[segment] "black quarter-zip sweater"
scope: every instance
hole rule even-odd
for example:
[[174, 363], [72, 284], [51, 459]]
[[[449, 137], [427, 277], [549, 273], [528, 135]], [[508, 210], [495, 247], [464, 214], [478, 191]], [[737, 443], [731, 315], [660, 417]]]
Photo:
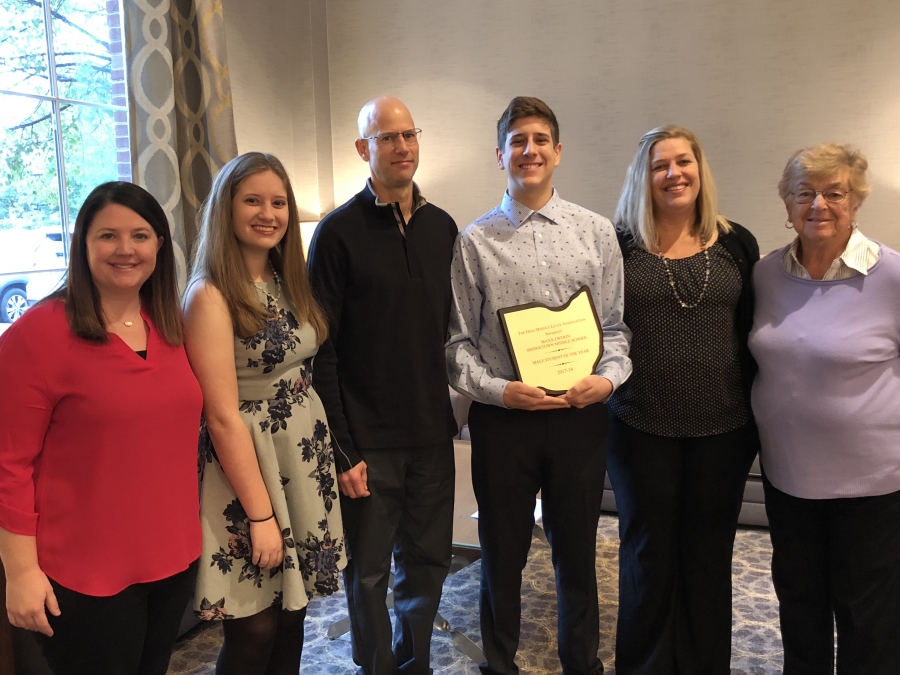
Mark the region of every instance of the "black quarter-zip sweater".
[[398, 224], [399, 205], [379, 206], [368, 186], [321, 221], [312, 240], [309, 253], [309, 274], [314, 293], [329, 319], [329, 337], [314, 360], [313, 385], [322, 400], [336, 446], [335, 453], [338, 471], [343, 471], [361, 461], [355, 447], [367, 449], [411, 447], [439, 443], [452, 437], [457, 430], [450, 403], [444, 355], [451, 301], [450, 272], [453, 246], [458, 230], [448, 213], [427, 202], [416, 209], [402, 232]]

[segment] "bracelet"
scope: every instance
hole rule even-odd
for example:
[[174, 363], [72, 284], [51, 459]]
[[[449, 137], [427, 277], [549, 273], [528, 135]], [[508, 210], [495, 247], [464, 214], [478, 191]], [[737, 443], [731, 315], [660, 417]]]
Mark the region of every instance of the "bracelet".
[[265, 522], [275, 517], [274, 510], [273, 513], [269, 516], [265, 518], [261, 519], [250, 519], [248, 516], [248, 521], [252, 523], [258, 523]]

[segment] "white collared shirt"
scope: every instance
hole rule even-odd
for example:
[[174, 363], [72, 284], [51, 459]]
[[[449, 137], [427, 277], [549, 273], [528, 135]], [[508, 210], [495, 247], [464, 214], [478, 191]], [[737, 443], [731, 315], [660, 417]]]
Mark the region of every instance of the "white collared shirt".
[[[880, 256], [880, 245], [868, 239], [859, 229], [855, 229], [852, 233], [844, 251], [839, 257], [833, 260], [830, 267], [823, 277], [823, 281], [846, 279], [858, 275], [867, 275], [869, 270], [878, 260]], [[783, 257], [783, 264], [786, 271], [793, 276], [803, 279], [811, 279], [810, 275], [800, 262], [797, 256], [800, 240], [798, 235]]]
[[452, 386], [479, 402], [503, 407], [503, 393], [508, 382], [518, 379], [497, 310], [532, 302], [558, 308], [583, 286], [589, 287], [602, 326], [604, 351], [594, 373], [609, 380], [615, 388], [627, 379], [633, 369], [628, 354], [631, 332], [623, 321], [624, 281], [622, 256], [613, 226], [608, 219], [561, 199], [555, 189], [549, 201], [536, 212], [505, 193], [500, 205], [485, 214], [464, 229], [457, 240], [451, 271], [451, 281], [454, 303], [450, 317], [449, 339], [446, 348], [447, 360]]

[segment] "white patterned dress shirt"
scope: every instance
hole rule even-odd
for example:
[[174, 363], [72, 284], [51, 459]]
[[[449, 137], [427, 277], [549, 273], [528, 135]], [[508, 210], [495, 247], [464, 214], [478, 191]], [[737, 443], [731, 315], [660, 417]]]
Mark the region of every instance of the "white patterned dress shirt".
[[589, 287], [602, 327], [604, 351], [594, 373], [609, 380], [616, 389], [631, 374], [631, 362], [628, 355], [631, 332], [623, 322], [623, 261], [613, 226], [608, 219], [574, 204], [561, 200], [554, 189], [552, 197], [539, 211], [533, 211], [505, 194], [501, 204], [476, 220], [461, 232], [456, 244], [451, 271], [453, 301], [446, 355], [451, 386], [477, 401], [502, 407], [505, 386], [516, 377], [497, 310], [530, 302], [539, 302], [554, 307], [562, 305], [583, 286]]

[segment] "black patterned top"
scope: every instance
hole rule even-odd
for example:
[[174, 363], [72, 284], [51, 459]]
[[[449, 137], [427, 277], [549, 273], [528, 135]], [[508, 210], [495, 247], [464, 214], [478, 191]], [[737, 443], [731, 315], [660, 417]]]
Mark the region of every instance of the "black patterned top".
[[[616, 392], [608, 404], [614, 414], [627, 424], [647, 433], [670, 437], [694, 437], [724, 433], [741, 427], [750, 420], [749, 408], [742, 392], [735, 315], [742, 284], [740, 273], [729, 252], [718, 242], [709, 247], [710, 265], [709, 287], [697, 306], [689, 309], [681, 307], [670, 286], [663, 260], [646, 250], [637, 249], [625, 260], [625, 323], [634, 331], [630, 355], [635, 369], [632, 375]], [[704, 286], [706, 258], [702, 252], [690, 257], [667, 261], [680, 296], [689, 305], [696, 303]]]

